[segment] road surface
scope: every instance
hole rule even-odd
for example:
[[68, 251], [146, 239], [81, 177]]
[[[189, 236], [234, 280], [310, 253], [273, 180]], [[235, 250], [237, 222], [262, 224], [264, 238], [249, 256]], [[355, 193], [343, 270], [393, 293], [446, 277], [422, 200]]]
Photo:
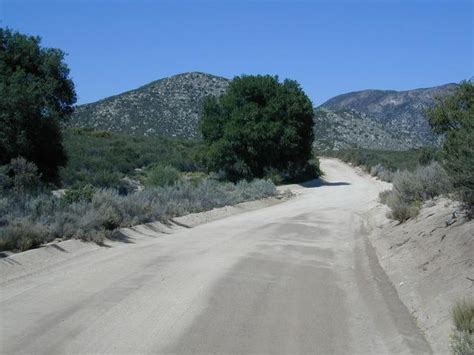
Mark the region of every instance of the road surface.
[[430, 347], [384, 274], [365, 235], [364, 213], [375, 206], [378, 193], [384, 184], [359, 173], [337, 160], [322, 159], [322, 168], [326, 172], [325, 181], [292, 187], [296, 194], [294, 198], [277, 205], [233, 216], [171, 234], [146, 239], [117, 248], [106, 248], [102, 251], [72, 258], [48, 270], [41, 271], [1, 284], [0, 303], [0, 350], [6, 354], [142, 353], [287, 354], [341, 354], [430, 353]]

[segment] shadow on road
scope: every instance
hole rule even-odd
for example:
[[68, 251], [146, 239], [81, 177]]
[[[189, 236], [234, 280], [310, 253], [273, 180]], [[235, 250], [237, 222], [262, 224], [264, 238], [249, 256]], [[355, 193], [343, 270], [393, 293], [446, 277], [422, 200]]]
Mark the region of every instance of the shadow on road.
[[302, 183], [297, 184], [299, 185], [306, 188], [314, 188], [324, 186], [343, 186], [350, 185], [350, 183], [346, 182], [329, 182], [324, 180], [324, 179], [319, 178], [317, 179], [312, 180]]

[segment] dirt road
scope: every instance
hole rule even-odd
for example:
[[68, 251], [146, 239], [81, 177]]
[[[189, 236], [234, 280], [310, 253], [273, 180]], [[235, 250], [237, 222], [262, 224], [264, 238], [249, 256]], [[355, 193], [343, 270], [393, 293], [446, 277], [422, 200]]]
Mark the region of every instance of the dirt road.
[[2, 353], [68, 354], [75, 353], [282, 353], [340, 354], [431, 353], [430, 347], [384, 274], [365, 235], [363, 213], [374, 206], [383, 184], [367, 176], [358, 175], [354, 169], [336, 160], [324, 159], [321, 166], [326, 173], [325, 181], [304, 186], [292, 186], [297, 196], [278, 205], [244, 213], [174, 233], [140, 240], [122, 247], [104, 248], [100, 251], [75, 257], [48, 269], [0, 284], [0, 337]]

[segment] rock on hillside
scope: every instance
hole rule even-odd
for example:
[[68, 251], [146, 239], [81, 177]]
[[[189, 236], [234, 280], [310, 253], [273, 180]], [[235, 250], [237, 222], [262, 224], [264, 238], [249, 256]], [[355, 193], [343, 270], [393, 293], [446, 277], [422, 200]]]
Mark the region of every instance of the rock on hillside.
[[448, 84], [442, 86], [404, 91], [382, 90], [367, 90], [349, 93], [337, 96], [322, 104], [320, 107], [336, 112], [338, 115], [342, 111], [355, 111], [362, 114], [365, 114], [367, 119], [381, 125], [385, 131], [405, 141], [406, 145], [415, 147], [418, 146], [436, 143], [437, 139], [432, 133], [426, 118], [425, 109], [436, 104], [436, 97], [443, 97], [453, 92], [457, 84]]
[[224, 78], [197, 72], [176, 75], [155, 81], [136, 89], [92, 103], [78, 106], [69, 123], [72, 127], [91, 127], [97, 129], [140, 135], [160, 135], [193, 138], [198, 136], [197, 126], [205, 97], [212, 95], [222, 95], [229, 85], [229, 80]]

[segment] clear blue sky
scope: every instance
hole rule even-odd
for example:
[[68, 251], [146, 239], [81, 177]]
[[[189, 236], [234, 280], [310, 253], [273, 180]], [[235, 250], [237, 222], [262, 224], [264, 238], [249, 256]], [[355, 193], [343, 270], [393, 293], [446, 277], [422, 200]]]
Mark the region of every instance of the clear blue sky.
[[399, 90], [433, 86], [469, 78], [473, 75], [473, 20], [473, 1], [440, 0], [372, 1], [270, 1], [238, 1], [222, 0], [218, 1], [84, 0], [0, 0], [0, 24], [22, 32], [42, 36], [44, 46], [59, 47], [69, 54], [66, 59], [76, 85], [79, 103], [85, 103], [135, 88], [156, 79], [183, 72], [200, 71], [231, 78], [241, 74], [273, 74], [297, 80], [316, 105], [340, 93], [370, 88], [391, 89]]

